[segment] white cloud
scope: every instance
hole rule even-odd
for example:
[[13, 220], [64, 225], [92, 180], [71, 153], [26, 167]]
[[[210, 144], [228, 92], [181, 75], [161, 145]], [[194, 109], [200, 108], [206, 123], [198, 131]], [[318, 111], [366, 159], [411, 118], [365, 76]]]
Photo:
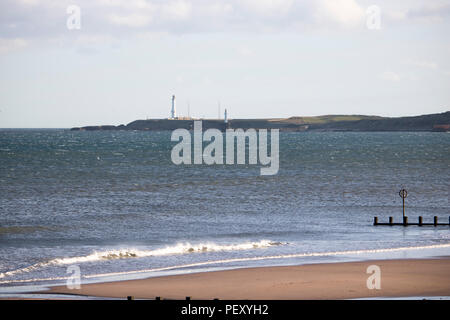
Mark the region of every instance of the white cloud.
[[191, 14], [192, 10], [192, 5], [190, 2], [183, 0], [175, 0], [177, 1], [172, 1], [168, 3], [163, 4], [161, 8], [162, 13], [165, 18], [176, 20], [183, 20], [189, 18]]
[[400, 22], [406, 19], [407, 17], [407, 11], [405, 10], [401, 11], [397, 10], [384, 10], [382, 14], [384, 20], [399, 22]]
[[207, 1], [209, 2], [204, 5], [200, 6], [196, 8], [196, 12], [203, 16], [211, 16], [215, 17], [220, 16], [224, 16], [232, 13], [234, 8], [232, 4], [231, 3], [215, 2]]
[[241, 4], [246, 9], [256, 13], [265, 15], [280, 14], [286, 14], [292, 6], [294, 2], [293, 0], [244, 0], [237, 3]]
[[415, 6], [412, 5], [408, 6], [404, 6], [394, 5], [394, 3], [390, 3], [383, 11], [383, 18], [389, 22], [400, 23], [439, 23], [444, 21], [450, 17], [450, 5], [447, 0], [446, 2], [438, 1], [427, 1], [422, 4]]
[[147, 15], [135, 13], [131, 14], [125, 15], [112, 14], [108, 17], [110, 22], [116, 25], [122, 26], [135, 27], [142, 27], [147, 25], [151, 22], [152, 18], [151, 16], [147, 14]]
[[114, 38], [111, 36], [99, 34], [98, 35], [86, 34], [80, 34], [75, 40], [76, 44], [82, 46], [94, 46], [100, 44], [111, 44], [114, 42]]
[[246, 47], [239, 47], [237, 50], [237, 52], [241, 55], [246, 57], [253, 56], [254, 53], [253, 52], [250, 48]]
[[[160, 33], [245, 32], [263, 33], [268, 32], [308, 32], [317, 29], [346, 29], [365, 30], [366, 8], [355, 0], [94, 0], [76, 0], [77, 5], [81, 8], [81, 16], [84, 24], [82, 32], [96, 35], [100, 33], [117, 37], [137, 36], [145, 32]], [[66, 5], [73, 3], [68, 0], [60, 1], [20, 0], [1, 0], [0, 5], [0, 33], [3, 38], [43, 39], [62, 37], [68, 34], [64, 23]], [[403, 2], [394, 4], [380, 0], [383, 21], [402, 23], [421, 23], [421, 21], [441, 21], [450, 15], [450, 5], [441, 1], [431, 4], [423, 0], [417, 0], [412, 3]]]
[[35, 6], [39, 4], [40, 2], [40, 0], [18, 0], [18, 2], [24, 5], [29, 6]]
[[405, 60], [405, 64], [417, 67], [431, 69], [437, 69], [438, 66], [437, 63], [436, 63], [432, 61], [427, 61], [411, 60], [407, 60], [406, 62]]
[[448, 19], [450, 15], [450, 4], [446, 3], [426, 3], [426, 5], [421, 6], [417, 8], [412, 8], [408, 10], [407, 15], [408, 20], [414, 19], [426, 22], [438, 22], [442, 21], [447, 18]]
[[0, 38], [0, 54], [3, 54], [11, 52], [20, 49], [25, 48], [28, 44], [28, 42], [24, 39], [18, 38], [10, 39]]
[[401, 79], [400, 75], [392, 71], [385, 71], [379, 75], [380, 79], [393, 82], [397, 82], [401, 80]]
[[134, 8], [137, 9], [152, 9], [154, 8], [154, 4], [150, 1], [142, 0], [97, 0], [97, 4], [101, 6], [108, 7], [120, 7], [130, 9]]
[[365, 8], [361, 7], [355, 0], [319, 0], [317, 8], [315, 15], [317, 21], [322, 24], [328, 22], [332, 22], [341, 26], [348, 27], [353, 27], [360, 24], [364, 21], [365, 15]]
[[206, 76], [204, 76], [202, 82], [204, 85], [212, 85], [213, 82], [212, 81], [210, 77]]
[[175, 81], [178, 83], [183, 83], [184, 81], [184, 80], [183, 76], [179, 75], [177, 75]]

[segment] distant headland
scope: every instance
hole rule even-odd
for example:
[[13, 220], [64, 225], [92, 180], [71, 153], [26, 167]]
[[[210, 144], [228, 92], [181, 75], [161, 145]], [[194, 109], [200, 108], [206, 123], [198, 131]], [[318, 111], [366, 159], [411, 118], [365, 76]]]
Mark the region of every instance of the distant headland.
[[417, 116], [392, 118], [388, 117], [357, 115], [329, 115], [310, 117], [298, 117], [263, 119], [224, 119], [203, 119], [181, 118], [137, 120], [125, 125], [118, 126], [110, 125], [89, 126], [72, 128], [73, 131], [120, 130], [163, 131], [168, 130], [174, 130], [179, 128], [192, 129], [195, 120], [202, 120], [202, 125], [204, 129], [215, 128], [222, 130], [229, 128], [239, 128], [246, 129], [250, 128], [259, 129], [278, 129], [281, 131], [290, 131], [294, 132], [309, 131], [355, 131], [360, 132], [367, 131], [371, 132], [382, 131], [435, 131], [450, 132], [450, 111], [442, 113]]

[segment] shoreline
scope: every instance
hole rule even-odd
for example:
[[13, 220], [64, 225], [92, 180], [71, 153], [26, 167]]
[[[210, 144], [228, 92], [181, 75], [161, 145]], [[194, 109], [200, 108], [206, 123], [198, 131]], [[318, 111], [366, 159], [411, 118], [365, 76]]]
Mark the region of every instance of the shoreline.
[[[154, 277], [142, 279], [82, 284], [80, 289], [69, 289], [64, 286], [53, 286], [47, 291], [38, 293], [52, 295], [61, 294], [107, 298], [125, 298], [130, 295], [138, 299], [154, 299], [159, 296], [163, 299], [177, 299], [184, 300], [187, 295], [195, 300], [210, 300], [214, 299], [229, 300], [277, 300], [344, 299], [410, 297], [441, 297], [450, 296], [450, 257], [441, 257], [437, 258], [381, 260], [369, 260], [353, 262], [324, 263], [289, 266], [260, 267], [242, 268], [236, 269]], [[379, 266], [381, 273], [381, 289], [367, 289], [367, 280], [372, 274], [367, 272], [367, 268], [372, 265]]]
[[302, 116], [295, 116], [284, 118], [229, 119], [225, 122], [225, 115], [223, 119], [209, 119], [185, 117], [179, 117], [159, 119], [136, 120], [131, 122], [126, 125], [99, 125], [79, 127], [74, 127], [69, 130], [74, 131], [90, 131], [131, 130], [154, 131], [163, 131], [167, 130], [171, 131], [182, 128], [188, 130], [193, 128], [194, 121], [202, 121], [205, 129], [212, 128], [222, 130], [233, 128], [240, 128], [245, 130], [250, 128], [269, 129], [277, 129], [288, 132], [323, 131], [379, 132], [384, 132], [388, 131], [399, 132], [409, 131], [422, 132], [448, 132], [450, 129], [447, 123], [450, 116], [450, 111], [439, 113], [415, 116], [397, 117], [385, 117], [365, 115], [328, 115], [304, 117]]

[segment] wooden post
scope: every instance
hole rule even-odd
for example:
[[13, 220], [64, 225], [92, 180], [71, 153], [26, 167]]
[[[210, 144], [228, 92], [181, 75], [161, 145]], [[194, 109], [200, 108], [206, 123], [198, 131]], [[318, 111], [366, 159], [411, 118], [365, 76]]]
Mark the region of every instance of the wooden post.
[[406, 198], [402, 197], [403, 205], [403, 217], [405, 217], [405, 199]]
[[374, 224], [375, 226], [378, 225], [378, 217], [374, 217]]
[[423, 220], [422, 216], [419, 216], [418, 221], [418, 225], [421, 226], [423, 225]]
[[[407, 190], [403, 188], [399, 191], [399, 195], [402, 199], [403, 209], [403, 219], [405, 219], [406, 216], [405, 213], [405, 199], [407, 196]], [[404, 221], [404, 225], [408, 224], [407, 223], [407, 221], [405, 224], [405, 220]]]
[[406, 226], [408, 225], [408, 217], [404, 216], [403, 219], [403, 225]]
[[434, 216], [434, 226], [437, 226], [438, 222], [438, 217], [436, 216]]
[[393, 223], [393, 217], [389, 217], [389, 225], [392, 225]]

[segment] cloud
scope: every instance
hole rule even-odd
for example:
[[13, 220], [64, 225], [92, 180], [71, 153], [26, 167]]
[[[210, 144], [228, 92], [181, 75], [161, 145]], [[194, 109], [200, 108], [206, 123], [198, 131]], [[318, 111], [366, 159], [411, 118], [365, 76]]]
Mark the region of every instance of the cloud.
[[405, 64], [417, 67], [429, 69], [437, 69], [438, 66], [437, 63], [436, 63], [432, 61], [426, 61], [412, 60], [409, 60], [405, 61]]
[[340, 26], [347, 27], [353, 27], [359, 25], [361, 25], [365, 18], [365, 8], [361, 7], [355, 0], [320, 0], [318, 6], [316, 13], [316, 19], [321, 23], [332, 22]]
[[450, 16], [450, 4], [446, 3], [446, 4], [441, 3], [439, 4], [431, 4], [427, 3], [426, 5], [408, 10], [406, 17], [411, 20], [413, 19], [420, 20], [427, 22], [443, 21], [444, 19], [448, 19]]
[[113, 14], [109, 15], [109, 21], [113, 24], [120, 26], [137, 27], [142, 27], [147, 25], [151, 22], [152, 18], [150, 15], [137, 14], [133, 13], [134, 14], [123, 15]]
[[392, 8], [388, 7], [390, 10], [383, 10], [383, 16], [387, 21], [397, 23], [440, 23], [446, 20], [450, 17], [450, 5], [447, 0], [446, 3], [437, 1], [433, 2], [430, 1], [415, 7], [400, 7]]
[[392, 71], [385, 71], [379, 75], [380, 79], [387, 81], [393, 82], [397, 82], [401, 80], [401, 79], [400, 75]]
[[21, 49], [27, 47], [28, 43], [26, 40], [20, 38], [8, 39], [0, 38], [0, 54], [6, 53]]
[[38, 5], [41, 1], [39, 0], [18, 0], [19, 3], [26, 6], [34, 6]]
[[241, 56], [248, 57], [253, 56], [254, 54], [253, 50], [249, 49], [251, 48], [245, 47], [239, 47], [237, 50], [237, 51]]
[[181, 84], [182, 83], [184, 82], [184, 77], [181, 75], [177, 75], [175, 80], [176, 82]]
[[[253, 33], [276, 32], [289, 32], [298, 33], [319, 30], [366, 30], [366, 7], [355, 0], [77, 0], [76, 4], [81, 8], [82, 30], [72, 32], [70, 37], [93, 35], [101, 35], [119, 38], [130, 38], [144, 33], [175, 34], [186, 34], [212, 32], [231, 33], [249, 32]], [[74, 2], [70, 0], [47, 1], [35, 0], [1, 0], [0, 5], [0, 37], [7, 39], [39, 40], [34, 42], [38, 43], [42, 40], [67, 37], [66, 21], [67, 17], [66, 8]], [[395, 21], [401, 23], [441, 22], [450, 16], [450, 4], [441, 2], [430, 4], [424, 0], [418, 0], [413, 3], [395, 3], [380, 0], [383, 21]]]
[[211, 16], [215, 17], [222, 16], [222, 17], [227, 16], [232, 14], [234, 8], [232, 4], [228, 2], [220, 1], [209, 1], [207, 5], [201, 6], [197, 8], [196, 7], [196, 11], [199, 15], [204, 16], [211, 17]]
[[176, 0], [178, 1], [173, 1], [163, 4], [161, 8], [162, 13], [165, 18], [176, 20], [182, 20], [186, 19], [191, 15], [192, 9], [192, 5], [190, 2], [183, 0]]
[[282, 14], [286, 14], [293, 5], [294, 1], [292, 0], [242, 0], [240, 3], [242, 7], [251, 12], [258, 14], [267, 15]]
[[93, 3], [97, 3], [98, 6], [103, 7], [120, 7], [124, 9], [129, 9], [133, 8], [138, 9], [151, 9], [155, 6], [154, 5], [151, 1], [141, 0], [94, 0]]

